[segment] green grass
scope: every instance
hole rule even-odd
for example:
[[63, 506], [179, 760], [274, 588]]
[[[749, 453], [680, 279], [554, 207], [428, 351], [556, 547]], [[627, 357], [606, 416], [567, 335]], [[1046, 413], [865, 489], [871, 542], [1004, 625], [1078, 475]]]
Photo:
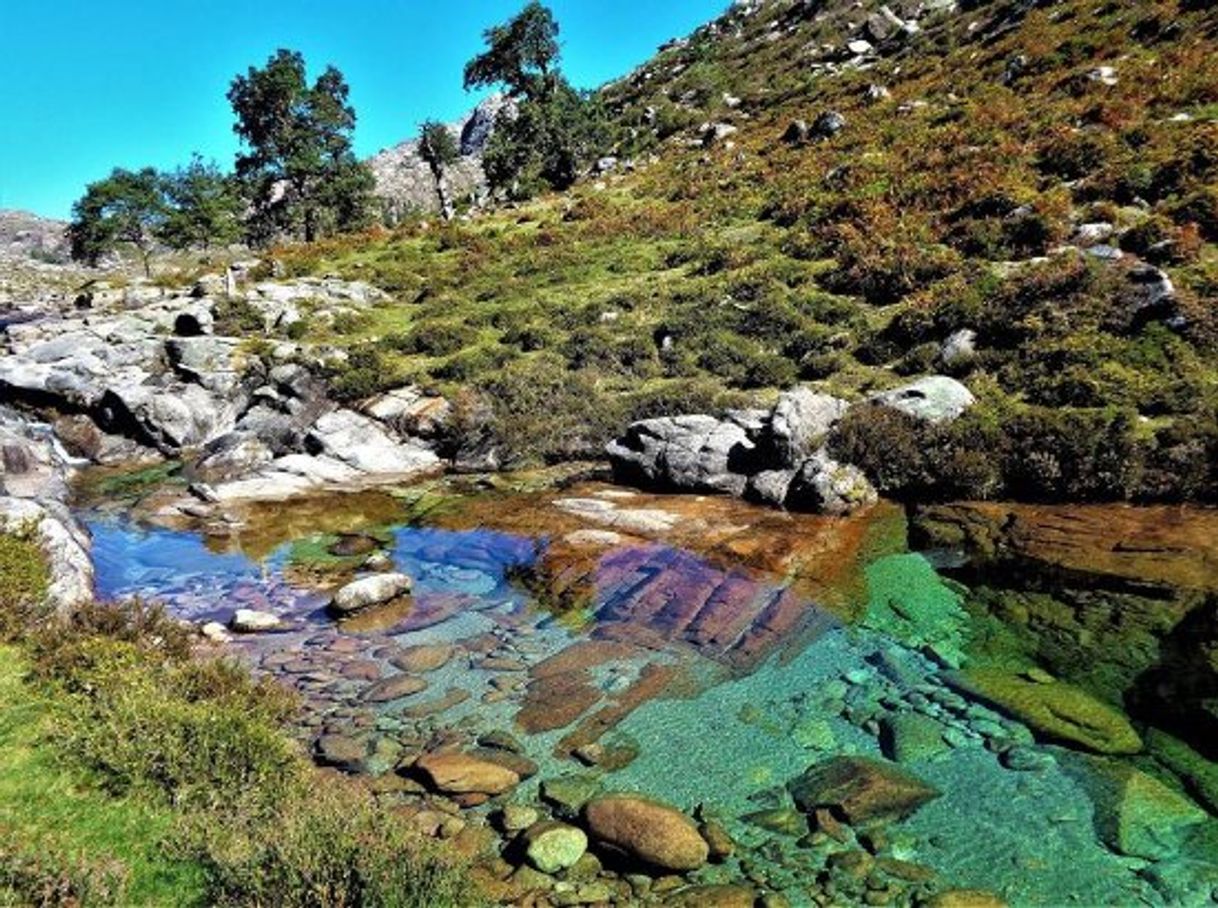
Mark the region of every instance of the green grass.
[[[139, 797], [116, 798], [105, 792], [87, 772], [71, 767], [47, 738], [50, 704], [23, 679], [27, 664], [18, 648], [0, 645], [0, 828], [6, 841], [23, 843], [23, 853], [40, 855], [45, 872], [72, 880], [98, 873], [112, 875], [124, 884], [113, 901], [118, 904], [158, 906], [201, 904], [204, 889], [201, 867], [167, 857], [160, 848], [174, 821], [173, 812]], [[0, 847], [0, 881], [8, 875], [15, 855]], [[0, 904], [14, 897], [0, 885]], [[63, 867], [53, 867], [55, 860], [64, 861]]]

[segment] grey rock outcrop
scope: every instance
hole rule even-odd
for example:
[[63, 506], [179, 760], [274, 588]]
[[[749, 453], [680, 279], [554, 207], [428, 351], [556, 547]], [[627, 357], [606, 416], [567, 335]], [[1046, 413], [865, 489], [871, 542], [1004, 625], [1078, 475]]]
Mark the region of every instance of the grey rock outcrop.
[[686, 415], [645, 420], [631, 425], [623, 437], [610, 443], [607, 452], [616, 472], [627, 480], [697, 491], [723, 492], [741, 496], [747, 484], [747, 464], [756, 448], [744, 429], [734, 422], [705, 415]]
[[217, 282], [200, 281], [194, 289], [178, 291], [138, 284], [116, 292], [93, 286], [86, 306], [47, 307], [37, 319], [5, 326], [0, 364], [0, 393], [28, 411], [48, 413], [54, 427], [41, 427], [45, 443], [32, 444], [30, 422], [20, 421], [24, 435], [16, 439], [0, 418], [0, 448], [5, 454], [4, 484], [31, 486], [43, 472], [54, 478], [46, 453], [55, 443], [96, 464], [169, 457], [185, 459], [188, 470], [214, 487], [211, 502], [184, 501], [192, 514], [232, 499], [259, 497], [280, 498], [326, 486], [404, 476], [436, 468], [441, 463], [431, 447], [447, 416], [447, 402], [408, 386], [370, 403], [367, 414], [340, 408], [331, 400], [320, 367], [327, 352], [287, 342], [279, 328], [297, 307], [307, 307], [311, 315], [361, 310], [385, 300], [385, 294], [370, 285], [325, 277], [237, 286], [232, 300], [260, 316], [268, 339], [280, 337], [255, 355], [245, 338], [223, 336], [229, 311], [207, 294]]
[[[856, 466], [835, 460], [826, 447], [836, 427], [852, 406], [845, 401], [803, 385], [782, 393], [772, 410], [731, 411], [723, 419], [704, 414], [650, 419], [635, 423], [605, 449], [617, 478], [623, 482], [688, 491], [725, 493], [775, 507], [837, 515], [847, 514], [876, 502], [877, 493], [865, 473]], [[958, 418], [975, 400], [964, 385], [946, 376], [930, 376], [875, 396], [854, 406], [889, 406], [933, 423]]]
[[869, 399], [872, 403], [890, 407], [922, 420], [933, 423], [946, 422], [956, 419], [975, 403], [975, 397], [961, 382], [946, 376], [935, 375], [922, 378], [908, 384], [874, 395]]

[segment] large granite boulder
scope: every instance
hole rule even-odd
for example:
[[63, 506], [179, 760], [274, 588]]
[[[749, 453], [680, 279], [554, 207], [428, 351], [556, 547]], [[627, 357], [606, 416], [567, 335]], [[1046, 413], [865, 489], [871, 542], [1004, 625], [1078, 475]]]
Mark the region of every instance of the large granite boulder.
[[408, 474], [435, 467], [440, 461], [432, 450], [416, 442], [398, 442], [378, 423], [353, 411], [338, 410], [321, 415], [306, 438], [306, 445], [310, 453], [326, 455], [347, 464], [364, 474]]
[[876, 491], [862, 470], [852, 465], [839, 463], [822, 450], [806, 460], [800, 469], [794, 474], [783, 503], [792, 510], [809, 511], [839, 516], [848, 514], [879, 500]]
[[849, 408], [847, 402], [804, 386], [785, 391], [771, 410], [730, 410], [723, 419], [703, 414], [650, 419], [632, 424], [624, 435], [607, 446], [607, 454], [619, 481], [688, 491], [726, 493], [776, 507], [843, 515], [876, 502], [876, 493], [866, 476], [856, 467], [833, 460], [824, 448], [825, 439]]
[[805, 385], [784, 392], [779, 398], [770, 416], [770, 429], [774, 445], [785, 467], [798, 467], [821, 448], [827, 435], [849, 408], [847, 402], [827, 394], [818, 393]]
[[734, 422], [705, 415], [688, 415], [650, 419], [632, 424], [622, 438], [610, 443], [606, 451], [619, 478], [648, 485], [695, 491], [724, 492], [735, 495], [742, 495], [747, 484], [748, 465], [756, 448], [743, 427]]
[[975, 397], [961, 382], [947, 376], [931, 375], [893, 389], [873, 395], [869, 400], [873, 403], [889, 407], [930, 423], [950, 422], [960, 416], [975, 403]]

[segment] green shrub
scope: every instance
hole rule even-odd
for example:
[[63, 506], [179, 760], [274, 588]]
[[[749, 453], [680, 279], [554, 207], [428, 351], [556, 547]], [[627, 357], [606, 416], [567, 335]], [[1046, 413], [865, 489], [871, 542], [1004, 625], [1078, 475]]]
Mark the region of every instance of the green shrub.
[[616, 336], [606, 328], [577, 328], [568, 338], [564, 348], [570, 367], [576, 369], [593, 368], [607, 373], [644, 378], [653, 377], [659, 373], [660, 367], [657, 351], [654, 343], [650, 337], [636, 335]]
[[34, 624], [48, 613], [45, 597], [48, 580], [45, 558], [29, 530], [18, 533], [0, 533], [0, 640], [5, 641], [14, 639], [26, 633]]
[[690, 353], [696, 357], [697, 366], [729, 386], [744, 389], [790, 386], [796, 380], [798, 373], [795, 363], [779, 354], [766, 351], [755, 341], [723, 330], [690, 338], [678, 345], [691, 347]]
[[237, 815], [222, 823], [207, 815], [200, 815], [185, 827], [176, 848], [202, 862], [207, 874], [209, 903], [223, 906], [274, 905], [286, 908], [439, 908], [475, 904], [476, 892], [459, 862], [442, 856], [400, 819], [377, 808], [365, 789], [352, 782], [318, 777], [281, 800], [271, 818]]
[[70, 852], [45, 839], [34, 842], [20, 840], [15, 830], [9, 830], [0, 822], [0, 905], [33, 906], [41, 908], [71, 908], [78, 906], [123, 906], [130, 881], [130, 869], [119, 860], [111, 858], [94, 858]]
[[364, 399], [386, 391], [400, 383], [397, 371], [391, 367], [379, 350], [365, 346], [350, 351], [346, 362], [334, 368], [329, 376], [331, 392], [336, 400], [347, 403]]
[[389, 349], [408, 354], [418, 354], [430, 356], [447, 356], [457, 352], [469, 345], [476, 339], [478, 333], [467, 325], [449, 322], [431, 322], [414, 325], [408, 333], [391, 335], [383, 340], [383, 344]]
[[570, 371], [562, 359], [543, 353], [511, 362], [497, 373], [481, 378], [479, 388], [493, 404], [495, 436], [513, 458], [522, 462], [534, 459], [553, 461], [581, 457], [600, 457], [604, 446], [622, 428], [621, 403], [617, 398], [602, 391], [595, 375], [588, 370]]
[[266, 331], [266, 322], [262, 313], [248, 301], [239, 297], [226, 297], [217, 301], [213, 308], [214, 330], [217, 335], [241, 337], [253, 335], [259, 336]]
[[434, 377], [441, 380], [460, 382], [470, 382], [495, 371], [501, 368], [514, 357], [514, 352], [499, 345], [492, 346], [488, 344], [467, 349], [451, 357], [446, 361], [432, 368], [431, 372]]
[[1172, 217], [1180, 224], [1195, 223], [1205, 238], [1211, 242], [1218, 242], [1218, 187], [1206, 186], [1189, 195], [1171, 208]]
[[1017, 415], [1006, 423], [1009, 446], [1003, 469], [1008, 494], [1020, 500], [1121, 500], [1129, 498], [1140, 485], [1141, 455], [1133, 433], [1134, 420], [1125, 412], [1074, 410], [1053, 410], [1036, 408]]
[[271, 682], [254, 682], [245, 670], [230, 662], [192, 658], [190, 632], [156, 607], [138, 603], [91, 605], [76, 610], [68, 617], [48, 623], [31, 638], [32, 675], [59, 693], [54, 737], [113, 792], [141, 791], [156, 794], [177, 807], [208, 808], [248, 796], [269, 805], [300, 772], [297, 750], [277, 729], [294, 705], [286, 691]]
[[874, 305], [891, 305], [949, 275], [960, 267], [959, 254], [948, 248], [900, 236], [885, 236], [844, 227], [837, 230], [833, 248], [836, 266], [820, 277], [822, 285], [831, 292], [857, 295]]

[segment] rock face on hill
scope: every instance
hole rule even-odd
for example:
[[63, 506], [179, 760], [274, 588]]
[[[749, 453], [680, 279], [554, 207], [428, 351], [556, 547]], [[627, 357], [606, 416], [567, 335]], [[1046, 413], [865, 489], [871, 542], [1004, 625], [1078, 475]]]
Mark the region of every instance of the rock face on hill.
[[[376, 195], [381, 198], [387, 217], [393, 222], [412, 211], [438, 212], [440, 208], [434, 177], [430, 168], [418, 153], [418, 139], [411, 139], [379, 152], [367, 161], [376, 179]], [[457, 142], [460, 158], [445, 170], [448, 196], [455, 202], [482, 198], [486, 192], [486, 179], [482, 167], [482, 155], [497, 118], [513, 110], [511, 101], [502, 95], [494, 94], [483, 100], [465, 117], [446, 126]]]
[[38, 216], [28, 212], [11, 210], [0, 210], [0, 257], [24, 257], [59, 264], [66, 263], [68, 259], [68, 245], [65, 233], [67, 226], [65, 222]]

